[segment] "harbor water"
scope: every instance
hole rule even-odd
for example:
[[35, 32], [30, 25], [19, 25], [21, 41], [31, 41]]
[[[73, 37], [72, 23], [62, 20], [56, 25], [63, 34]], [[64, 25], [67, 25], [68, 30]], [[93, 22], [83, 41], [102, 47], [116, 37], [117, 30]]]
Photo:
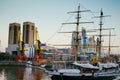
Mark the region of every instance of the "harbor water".
[[[39, 69], [30, 67], [26, 67], [16, 66], [11, 66], [7, 65], [9, 66], [0, 66], [0, 80], [52, 80], [48, 75], [48, 74], [45, 73], [44, 70]], [[117, 78], [119, 79], [112, 79], [115, 80], [120, 80], [120, 77]], [[62, 80], [61, 78], [57, 79], [59, 78], [53, 80]], [[106, 80], [105, 78], [104, 80]]]
[[28, 67], [13, 66], [0, 66], [0, 80], [51, 80], [49, 76], [42, 70], [34, 68]]

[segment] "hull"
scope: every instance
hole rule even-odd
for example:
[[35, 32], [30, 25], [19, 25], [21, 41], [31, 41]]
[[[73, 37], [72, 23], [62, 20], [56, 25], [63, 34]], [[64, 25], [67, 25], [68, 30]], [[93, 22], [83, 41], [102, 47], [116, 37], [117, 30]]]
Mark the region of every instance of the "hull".
[[52, 74], [52, 72], [48, 74], [51, 74], [51, 79], [54, 80], [112, 80], [116, 78], [117, 75], [118, 77], [119, 73], [120, 72], [115, 71], [117, 72], [112, 71], [114, 72], [110, 71], [112, 72], [105, 72], [95, 73], [93, 74], [91, 73], [82, 74], [78, 73], [80, 74], [75, 73], [77, 74], [73, 73], [63, 73], [53, 72]]
[[50, 78], [53, 80], [111, 80], [115, 79], [115, 76], [66, 76], [58, 75], [54, 75]]

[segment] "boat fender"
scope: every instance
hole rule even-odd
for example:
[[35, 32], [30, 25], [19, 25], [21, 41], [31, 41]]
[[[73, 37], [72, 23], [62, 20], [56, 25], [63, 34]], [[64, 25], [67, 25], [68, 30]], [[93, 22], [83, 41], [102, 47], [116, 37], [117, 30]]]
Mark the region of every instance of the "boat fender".
[[60, 73], [61, 79], [62, 80], [63, 80], [63, 73]]
[[92, 76], [94, 76], [94, 70], [92, 70]]
[[83, 75], [82, 73], [82, 77], [85, 77], [84, 73]]

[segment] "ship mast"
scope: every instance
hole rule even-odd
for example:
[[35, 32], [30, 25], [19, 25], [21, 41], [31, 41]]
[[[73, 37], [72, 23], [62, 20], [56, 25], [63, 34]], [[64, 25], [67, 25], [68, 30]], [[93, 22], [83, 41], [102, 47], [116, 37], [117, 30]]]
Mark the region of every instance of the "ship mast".
[[103, 16], [103, 12], [101, 8], [100, 16], [93, 17], [96, 18], [100, 18], [100, 22], [99, 26], [100, 25], [99, 31], [100, 31], [99, 36], [99, 40], [98, 44], [99, 42], [98, 49], [99, 49], [98, 52], [98, 61], [101, 57], [101, 52], [102, 40], [102, 36], [105, 36], [103, 35], [102, 34], [102, 30], [109, 30], [114, 28], [105, 28], [107, 29], [102, 28], [103, 22], [102, 21], [103, 17], [110, 17], [110, 15], [107, 15]]
[[[117, 36], [115, 35], [111, 35], [111, 30], [109, 30], [109, 40], [108, 53], [108, 59], [110, 62], [110, 57], [111, 47], [120, 47], [118, 46], [111, 46], [110, 42], [111, 44], [111, 36]], [[113, 27], [113, 29], [114, 29], [114, 28]]]
[[110, 59], [110, 54], [111, 50], [110, 47], [111, 35], [111, 31], [109, 31], [109, 43], [108, 54], [108, 60], [110, 60], [109, 57]]
[[[74, 59], [75, 63], [77, 61], [78, 53], [79, 40], [78, 37], [79, 33], [78, 28], [79, 28], [79, 24], [92, 23], [94, 22], [80, 22], [80, 17], [81, 19], [80, 14], [82, 12], [87, 12], [91, 10], [85, 10], [81, 11], [80, 9], [80, 5], [79, 4], [78, 9], [77, 11], [69, 12], [67, 13], [77, 13], [77, 21], [76, 22], [66, 23], [62, 23], [65, 24], [76, 24], [76, 31], [73, 32], [77, 34], [76, 35], [75, 38], [76, 36], [74, 47], [75, 45], [75, 59], [74, 57], [75, 61]], [[72, 43], [72, 45], [73, 45], [73, 44]]]
[[78, 31], [79, 24], [80, 12], [80, 4], [78, 7], [77, 17], [76, 30], [76, 41], [75, 50], [76, 48], [75, 53], [75, 61], [77, 61], [77, 60], [78, 54], [77, 56], [78, 52], [78, 44], [79, 46], [78, 40], [79, 42], [78, 35], [79, 34]]
[[101, 42], [102, 34], [102, 28], [103, 22], [102, 24], [103, 13], [101, 9], [100, 21], [100, 33], [99, 38], [100, 36], [99, 45], [99, 50], [98, 55], [98, 59], [100, 59], [101, 48], [101, 44], [102, 40]]
[[[110, 15], [107, 15], [103, 16], [103, 12], [101, 8], [101, 11], [100, 16], [96, 16], [93, 18], [100, 18], [100, 25], [99, 23], [100, 27], [99, 29], [92, 29], [95, 30], [99, 30], [100, 31], [99, 35], [95, 35], [100, 37], [99, 38], [98, 44], [99, 42], [98, 49], [98, 60], [100, 60], [101, 56], [101, 47], [108, 47], [108, 58], [110, 61], [110, 51], [111, 49], [109, 48], [114, 47], [120, 47], [118, 46], [111, 46], [110, 44], [111, 40], [111, 36], [115, 36], [116, 35], [111, 35], [111, 30], [114, 30], [114, 28], [102, 28], [103, 22], [102, 21], [103, 17], [110, 17]], [[102, 36], [109, 36], [109, 46], [102, 46]], [[102, 34], [102, 30], [110, 30], [109, 33], [109, 35], [104, 35]]]

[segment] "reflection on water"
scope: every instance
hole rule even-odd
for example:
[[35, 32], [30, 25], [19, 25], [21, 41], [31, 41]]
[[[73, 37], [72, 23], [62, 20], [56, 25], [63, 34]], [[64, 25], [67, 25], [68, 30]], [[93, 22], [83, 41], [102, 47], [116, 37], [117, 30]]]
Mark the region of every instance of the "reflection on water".
[[44, 72], [43, 70], [33, 68], [27, 67], [22, 67], [16, 66], [18, 67], [12, 66], [3, 66], [1, 67], [0, 65], [0, 80], [51, 80]]

